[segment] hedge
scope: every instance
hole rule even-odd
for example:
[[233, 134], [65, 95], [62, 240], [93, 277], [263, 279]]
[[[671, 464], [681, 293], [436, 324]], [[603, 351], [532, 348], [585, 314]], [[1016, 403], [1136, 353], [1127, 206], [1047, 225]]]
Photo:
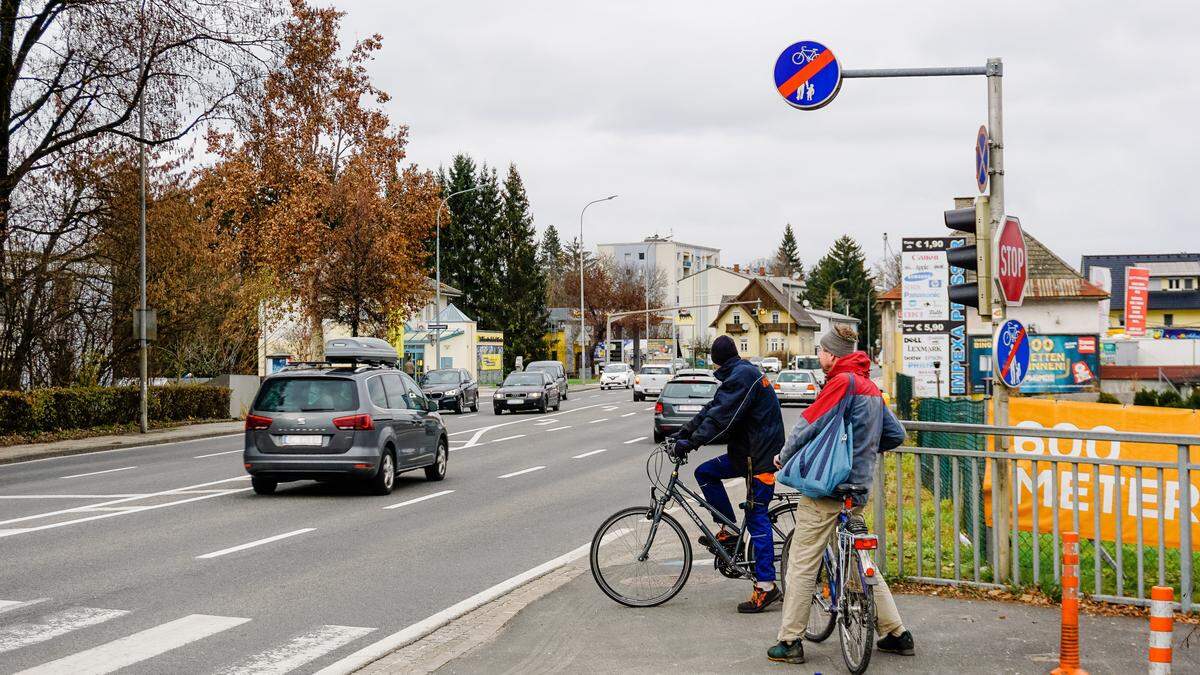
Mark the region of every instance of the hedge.
[[[138, 387], [75, 387], [36, 389], [28, 392], [0, 391], [0, 435], [69, 430], [136, 423], [140, 413]], [[151, 421], [179, 421], [193, 419], [225, 419], [229, 417], [230, 389], [205, 385], [172, 385], [151, 388], [148, 411]]]

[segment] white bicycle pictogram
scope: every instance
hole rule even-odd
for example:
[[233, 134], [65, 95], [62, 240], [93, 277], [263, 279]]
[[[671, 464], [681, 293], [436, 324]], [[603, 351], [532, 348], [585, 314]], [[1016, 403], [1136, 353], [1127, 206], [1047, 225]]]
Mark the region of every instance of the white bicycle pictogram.
[[1001, 340], [1001, 344], [1007, 347], [1013, 346], [1020, 331], [1020, 328], [1015, 324], [1011, 324], [1006, 326], [1000, 338]]
[[815, 48], [809, 48], [801, 47], [797, 53], [793, 54], [792, 59], [793, 64], [800, 65], [810, 62], [819, 54], [819, 50]]

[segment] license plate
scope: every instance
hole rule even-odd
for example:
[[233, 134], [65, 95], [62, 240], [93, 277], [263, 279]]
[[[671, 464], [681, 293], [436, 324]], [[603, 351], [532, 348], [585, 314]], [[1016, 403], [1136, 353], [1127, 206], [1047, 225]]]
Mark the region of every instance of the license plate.
[[701, 410], [703, 406], [693, 405], [681, 405], [676, 408], [681, 412], [697, 412]]
[[281, 445], [290, 446], [321, 446], [323, 441], [323, 436], [319, 435], [285, 435], [281, 437]]
[[524, 403], [524, 399], [508, 399], [507, 402], [508, 405], [520, 405]]

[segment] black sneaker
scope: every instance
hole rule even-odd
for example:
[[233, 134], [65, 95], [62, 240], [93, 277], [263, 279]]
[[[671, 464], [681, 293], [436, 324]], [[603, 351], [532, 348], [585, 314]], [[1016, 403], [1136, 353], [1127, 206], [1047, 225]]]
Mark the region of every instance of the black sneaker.
[[770, 661], [794, 664], [801, 664], [805, 662], [804, 653], [801, 640], [797, 640], [790, 642], [781, 641], [767, 651], [767, 656]]
[[764, 590], [755, 585], [750, 599], [737, 605], [737, 611], [740, 613], [758, 613], [763, 611], [772, 603], [778, 601], [782, 598], [782, 594], [777, 585], [768, 590]]
[[906, 655], [915, 655], [913, 636], [906, 630], [899, 636], [888, 635], [877, 642], [877, 649], [884, 652]]

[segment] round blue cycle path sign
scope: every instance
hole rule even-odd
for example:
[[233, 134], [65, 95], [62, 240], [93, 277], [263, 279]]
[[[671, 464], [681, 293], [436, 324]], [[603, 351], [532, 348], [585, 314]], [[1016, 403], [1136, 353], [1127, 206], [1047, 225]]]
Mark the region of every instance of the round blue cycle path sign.
[[1018, 320], [1007, 320], [998, 328], [994, 338], [994, 354], [993, 365], [995, 377], [1011, 388], [1019, 387], [1028, 372], [1030, 362], [1030, 347], [1026, 329]]
[[790, 106], [803, 110], [813, 110], [827, 105], [838, 93], [842, 80], [841, 67], [831, 51], [822, 44], [812, 41], [801, 41], [790, 46], [781, 53], [776, 62], [774, 70], [775, 88]]
[[986, 126], [981, 126], [977, 134], [977, 143], [975, 151], [975, 170], [978, 187], [981, 193], [986, 191], [988, 182], [989, 153], [990, 145]]

